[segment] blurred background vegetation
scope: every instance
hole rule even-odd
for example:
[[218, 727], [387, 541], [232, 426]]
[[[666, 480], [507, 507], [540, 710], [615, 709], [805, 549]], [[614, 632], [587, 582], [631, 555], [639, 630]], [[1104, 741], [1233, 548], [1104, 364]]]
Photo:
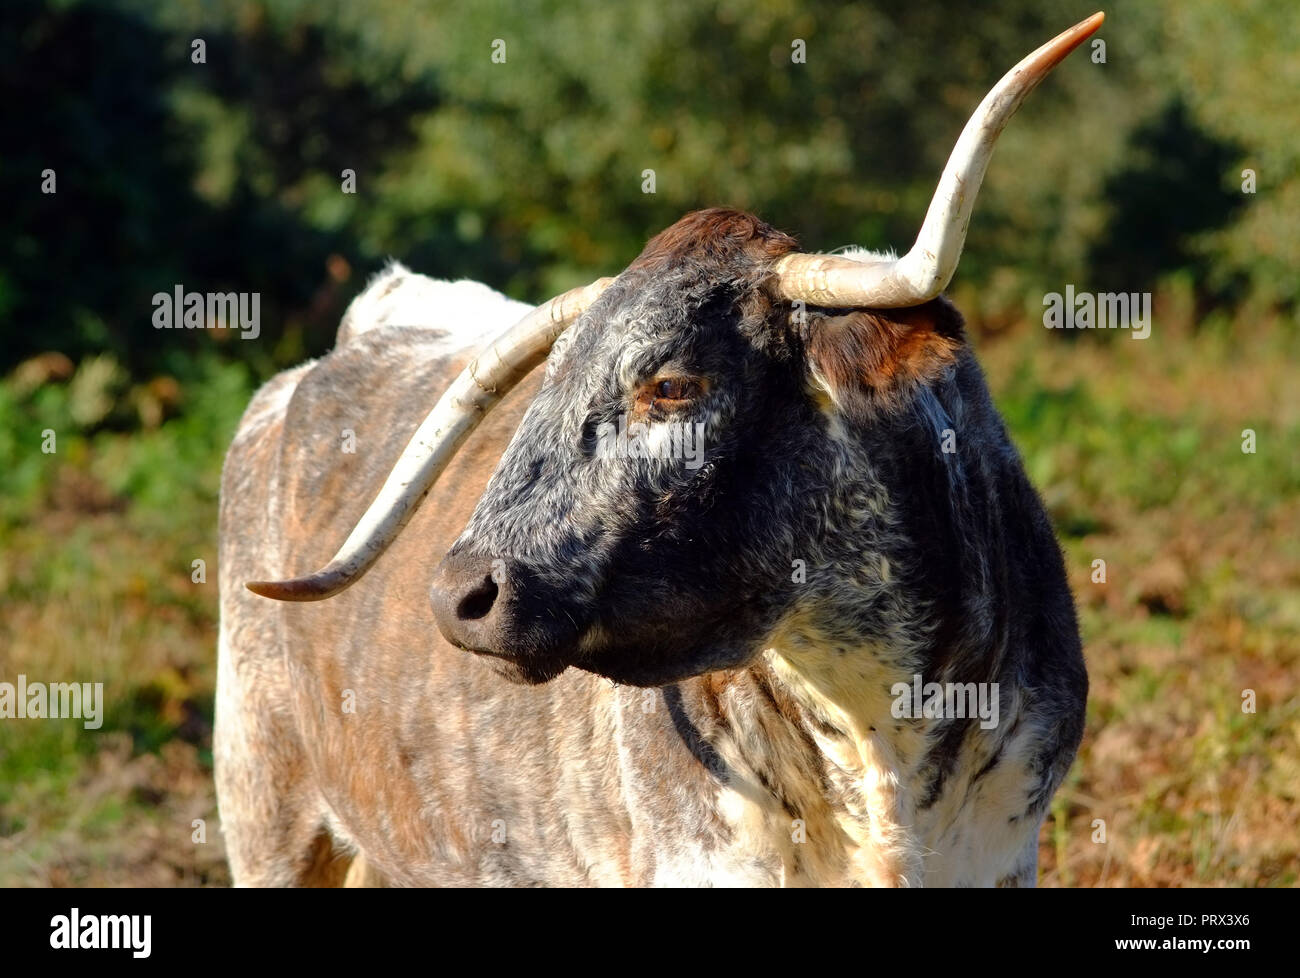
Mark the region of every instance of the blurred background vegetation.
[[[923, 0], [700, 0], [428, 3], [11, 0], [0, 23], [0, 81], [7, 107], [0, 192], [0, 678], [106, 679], [109, 715], [100, 733], [57, 722], [0, 725], [0, 883], [196, 883], [225, 881], [209, 779], [215, 635], [215, 501], [223, 450], [254, 386], [279, 368], [329, 350], [343, 308], [390, 255], [436, 278], [472, 277], [532, 302], [627, 265], [651, 235], [693, 208], [724, 204], [750, 209], [818, 251], [846, 244], [908, 248], [955, 136], [989, 85], [1030, 49], [1096, 9], [1095, 1], [998, 0], [976, 6]], [[1002, 410], [1061, 531], [1081, 609], [1094, 682], [1088, 740], [1043, 840], [1045, 883], [1296, 883], [1300, 718], [1294, 680], [1300, 624], [1300, 416], [1295, 371], [1300, 291], [1300, 5], [1254, 0], [1117, 0], [1106, 5], [1104, 64], [1085, 45], [1030, 98], [1000, 141], [951, 293], [967, 316]], [[1049, 334], [1040, 325], [1044, 292], [1153, 291], [1153, 336]], [[185, 289], [261, 293], [262, 335], [254, 342], [222, 330], [155, 331], [150, 296]], [[1095, 817], [1109, 819], [1113, 845], [1090, 843]], [[1240, 691], [1260, 690], [1260, 714], [1241, 715]], [[194, 818], [208, 820], [208, 844], [191, 842]], [[1109, 584], [1091, 580], [1095, 558], [1109, 561]], [[1257, 454], [1240, 451], [1245, 427], [1257, 431]], [[356, 171], [356, 194], [342, 193], [342, 170]], [[57, 453], [39, 451], [45, 430], [57, 432]], [[192, 580], [193, 560], [207, 560], [206, 584]], [[54, 170], [57, 194], [41, 193], [44, 170]], [[806, 42], [806, 63], [791, 62], [793, 40]], [[1242, 193], [1246, 168], [1256, 172], [1256, 193]]]

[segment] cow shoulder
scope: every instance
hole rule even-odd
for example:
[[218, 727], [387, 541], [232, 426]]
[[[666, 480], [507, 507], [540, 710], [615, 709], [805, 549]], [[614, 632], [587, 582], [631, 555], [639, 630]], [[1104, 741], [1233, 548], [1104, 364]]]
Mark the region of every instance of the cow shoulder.
[[486, 335], [491, 335], [523, 317], [532, 308], [526, 304], [513, 300], [482, 283], [469, 280], [449, 281], [436, 279], [412, 272], [400, 263], [393, 261], [371, 279], [364, 290], [352, 301], [344, 315], [336, 339], [336, 347], [343, 347], [363, 334], [387, 326], [403, 326], [437, 330], [443, 335], [443, 343], [450, 350], [474, 346]]

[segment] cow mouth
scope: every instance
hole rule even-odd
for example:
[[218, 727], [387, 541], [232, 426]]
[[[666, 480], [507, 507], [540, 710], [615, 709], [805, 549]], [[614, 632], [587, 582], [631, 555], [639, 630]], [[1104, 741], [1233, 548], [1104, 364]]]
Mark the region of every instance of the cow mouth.
[[570, 657], [562, 654], [557, 650], [532, 650], [526, 651], [508, 644], [502, 645], [469, 642], [458, 636], [449, 635], [446, 631], [442, 631], [443, 638], [458, 650], [489, 661], [498, 674], [513, 681], [533, 685], [544, 683], [556, 677], [572, 664]]
[[555, 678], [567, 669], [570, 663], [559, 656], [520, 656], [513, 653], [494, 649], [475, 648], [453, 643], [458, 649], [472, 654], [488, 661], [494, 672], [503, 678], [522, 685], [541, 685]]

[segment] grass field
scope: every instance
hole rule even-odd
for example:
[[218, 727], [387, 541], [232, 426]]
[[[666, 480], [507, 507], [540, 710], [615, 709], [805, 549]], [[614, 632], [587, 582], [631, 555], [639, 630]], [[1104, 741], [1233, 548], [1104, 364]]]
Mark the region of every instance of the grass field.
[[[1191, 330], [1191, 310], [1170, 291], [1158, 300], [1151, 338], [1088, 334], [1071, 341], [1025, 326], [975, 340], [997, 399], [1059, 529], [1080, 614], [1092, 684], [1085, 744], [1041, 834], [1041, 884], [1052, 886], [1293, 886], [1300, 877], [1300, 412], [1296, 324], [1212, 317]], [[241, 369], [210, 363], [180, 381], [182, 413], [152, 428], [126, 427], [121, 405], [148, 403], [149, 392], [127, 388], [103, 360], [83, 363], [68, 383], [21, 371], [0, 385], [0, 676], [105, 682], [105, 719], [98, 732], [67, 721], [0, 723], [0, 885], [220, 885], [228, 883], [211, 779], [211, 735], [216, 633], [215, 504], [222, 451], [252, 388]], [[58, 433], [55, 453], [39, 452], [46, 428]], [[192, 581], [194, 560], [206, 560], [206, 584]], [[1242, 452], [1244, 428], [1255, 432], [1255, 453]], [[1242, 712], [1245, 690], [1255, 693], [1256, 713]], [[195, 843], [195, 820], [205, 820], [206, 842]], [[1105, 560], [1106, 582], [1094, 582], [1096, 560]]]

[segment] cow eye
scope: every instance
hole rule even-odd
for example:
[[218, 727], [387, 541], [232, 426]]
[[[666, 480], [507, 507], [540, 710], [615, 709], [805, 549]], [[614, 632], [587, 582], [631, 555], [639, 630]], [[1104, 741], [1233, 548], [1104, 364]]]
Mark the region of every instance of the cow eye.
[[695, 381], [685, 378], [669, 378], [658, 381], [655, 388], [656, 400], [682, 401], [691, 400], [698, 396], [700, 392], [700, 385]]
[[638, 391], [635, 399], [639, 410], [643, 412], [653, 409], [671, 411], [685, 408], [698, 399], [706, 392], [708, 385], [704, 378], [670, 376], [655, 378], [643, 384]]

